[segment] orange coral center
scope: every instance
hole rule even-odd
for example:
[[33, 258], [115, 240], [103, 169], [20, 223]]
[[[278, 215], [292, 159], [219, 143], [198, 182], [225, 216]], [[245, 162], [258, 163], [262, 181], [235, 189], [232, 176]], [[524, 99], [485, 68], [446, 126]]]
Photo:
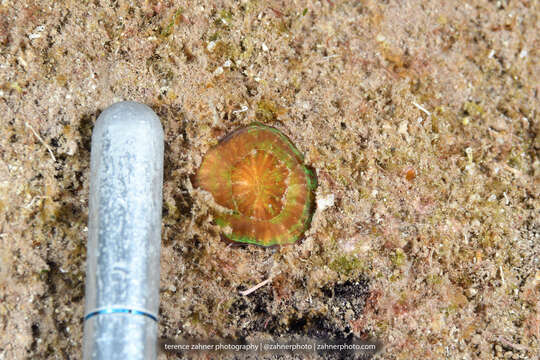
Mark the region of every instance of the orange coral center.
[[283, 205], [283, 196], [287, 187], [285, 182], [288, 175], [288, 168], [283, 164], [274, 156], [264, 151], [259, 151], [253, 152], [235, 164], [232, 171], [231, 177], [233, 198], [236, 204], [238, 211], [244, 215], [262, 220], [268, 220], [276, 216], [281, 212]]

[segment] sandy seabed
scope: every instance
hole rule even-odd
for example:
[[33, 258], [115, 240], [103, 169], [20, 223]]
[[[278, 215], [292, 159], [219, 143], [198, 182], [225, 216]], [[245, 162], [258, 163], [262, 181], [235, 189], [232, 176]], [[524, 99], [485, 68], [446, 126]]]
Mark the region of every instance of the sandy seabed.
[[[166, 141], [161, 268], [160, 338], [181, 341], [200, 339], [252, 340], [257, 339], [377, 339], [385, 346], [376, 359], [537, 359], [540, 321], [539, 150], [540, 4], [536, 1], [319, 1], [54, 1], [0, 1], [0, 334], [0, 359], [80, 358], [84, 299], [90, 141], [93, 124], [100, 112], [115, 101], [132, 100], [148, 104], [161, 117]], [[254, 120], [277, 128], [290, 137], [318, 174], [317, 209], [304, 241], [280, 248], [236, 247], [221, 241], [206, 196], [189, 181], [206, 151], [227, 133]], [[240, 292], [268, 279], [268, 283], [245, 297]], [[176, 359], [175, 353], [162, 352], [159, 359]], [[290, 353], [285, 358], [303, 358], [302, 354]], [[340, 357], [318, 353], [319, 358]]]

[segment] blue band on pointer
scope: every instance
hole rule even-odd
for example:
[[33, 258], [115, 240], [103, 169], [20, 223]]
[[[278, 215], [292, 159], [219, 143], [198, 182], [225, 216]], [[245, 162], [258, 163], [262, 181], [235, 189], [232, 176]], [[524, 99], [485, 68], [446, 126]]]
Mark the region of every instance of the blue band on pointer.
[[85, 321], [96, 315], [109, 314], [121, 313], [125, 314], [129, 314], [140, 315], [145, 316], [157, 322], [157, 317], [152, 314], [143, 311], [131, 309], [119, 308], [112, 308], [108, 309], [103, 309], [92, 312], [88, 314], [84, 317], [84, 321]]

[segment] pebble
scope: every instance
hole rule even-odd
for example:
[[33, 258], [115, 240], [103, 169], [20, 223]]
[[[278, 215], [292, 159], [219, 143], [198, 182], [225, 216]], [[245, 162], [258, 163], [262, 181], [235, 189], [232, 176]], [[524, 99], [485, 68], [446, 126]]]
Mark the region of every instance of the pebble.
[[497, 118], [499, 119], [492, 120], [489, 124], [490, 127], [497, 132], [506, 131], [508, 130], [508, 126], [506, 122], [503, 118]]
[[334, 204], [335, 198], [334, 194], [329, 194], [329, 195], [319, 198], [317, 198], [317, 208], [321, 211], [323, 211], [328, 208], [333, 206]]

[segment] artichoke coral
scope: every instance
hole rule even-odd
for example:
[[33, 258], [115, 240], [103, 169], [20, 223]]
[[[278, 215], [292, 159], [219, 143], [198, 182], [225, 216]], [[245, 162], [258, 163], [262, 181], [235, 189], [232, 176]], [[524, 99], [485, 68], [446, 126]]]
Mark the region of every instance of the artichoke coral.
[[221, 208], [216, 210], [216, 221], [219, 226], [230, 229], [222, 234], [231, 241], [267, 246], [295, 243], [304, 233], [309, 228], [315, 207], [315, 191], [317, 184], [315, 172], [304, 164], [303, 156], [289, 139], [277, 129], [258, 123], [254, 123], [248, 126], [238, 129], [229, 134], [206, 154], [195, 177], [195, 186], [207, 191], [212, 195], [215, 201]]

